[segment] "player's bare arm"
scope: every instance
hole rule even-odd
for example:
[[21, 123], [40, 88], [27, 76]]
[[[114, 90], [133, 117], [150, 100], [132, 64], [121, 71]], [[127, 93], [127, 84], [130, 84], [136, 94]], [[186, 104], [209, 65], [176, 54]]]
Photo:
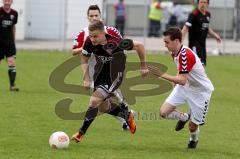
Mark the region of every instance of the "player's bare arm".
[[218, 43], [221, 43], [221, 37], [210, 27], [209, 26], [208, 33], [215, 38]]
[[84, 77], [83, 82], [83, 86], [87, 89], [89, 89], [91, 86], [91, 79], [89, 75], [89, 67], [88, 63], [89, 57], [83, 56], [81, 58], [81, 65], [83, 72], [84, 76], [83, 79]]
[[184, 37], [185, 39], [187, 32], [188, 34], [188, 26], [184, 25], [181, 31], [182, 31], [182, 39], [184, 42]]
[[82, 47], [80, 48], [78, 48], [72, 49], [72, 54], [73, 56], [80, 55], [81, 55], [82, 51]]
[[149, 71], [153, 74], [157, 76], [167, 80], [174, 83], [174, 84], [185, 85], [187, 83], [188, 77], [188, 73], [183, 74], [179, 74], [179, 73], [175, 76], [170, 75], [165, 72], [164, 72], [160, 69], [154, 66], [148, 66]]
[[187, 83], [188, 75], [189, 74], [178, 74], [177, 76], [173, 76], [166, 73], [164, 73], [161, 77], [167, 80], [176, 84], [183, 85], [185, 85]]
[[143, 44], [144, 43], [142, 43], [138, 41], [133, 41], [134, 47], [133, 45], [133, 50], [136, 50], [140, 60], [141, 66], [141, 74], [143, 77], [147, 75], [149, 72], [148, 67], [147, 69], [146, 59], [146, 55], [145, 48]]

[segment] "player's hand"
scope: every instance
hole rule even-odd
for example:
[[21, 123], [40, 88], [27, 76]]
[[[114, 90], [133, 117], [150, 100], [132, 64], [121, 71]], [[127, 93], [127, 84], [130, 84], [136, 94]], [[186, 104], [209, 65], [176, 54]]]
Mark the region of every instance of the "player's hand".
[[146, 64], [142, 64], [141, 67], [141, 68], [140, 72], [142, 77], [144, 77], [148, 75], [149, 71], [149, 70]]
[[150, 66], [147, 66], [151, 74], [152, 74], [159, 77], [164, 77], [162, 76], [166, 73], [165, 72], [154, 66], [148, 65]]
[[222, 43], [220, 42], [222, 41], [220, 36], [217, 34], [216, 33], [215, 38], [218, 43]]
[[84, 80], [83, 83], [83, 87], [86, 89], [90, 89], [91, 87], [92, 82], [89, 80]]

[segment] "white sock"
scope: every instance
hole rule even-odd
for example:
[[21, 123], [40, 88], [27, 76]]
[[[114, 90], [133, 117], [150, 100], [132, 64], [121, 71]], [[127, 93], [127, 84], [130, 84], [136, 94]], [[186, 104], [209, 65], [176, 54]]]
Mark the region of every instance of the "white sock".
[[165, 117], [168, 119], [174, 119], [176, 120], [187, 121], [189, 117], [190, 116], [186, 113], [179, 112], [175, 110], [173, 111]]
[[199, 126], [198, 129], [194, 132], [190, 132], [190, 141], [198, 141], [199, 136], [200, 132]]
[[120, 117], [117, 117], [116, 115], [116, 119], [118, 119], [122, 124], [126, 124], [126, 123], [125, 119], [124, 119]]

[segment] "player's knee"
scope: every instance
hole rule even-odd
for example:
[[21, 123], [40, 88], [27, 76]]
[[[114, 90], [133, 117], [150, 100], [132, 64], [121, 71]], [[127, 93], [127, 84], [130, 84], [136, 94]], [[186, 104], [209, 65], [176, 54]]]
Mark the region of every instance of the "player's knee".
[[160, 109], [160, 115], [162, 118], [166, 118], [167, 116], [167, 112], [165, 112], [161, 107]]
[[16, 66], [16, 63], [14, 58], [13, 57], [9, 57], [11, 58], [8, 58], [7, 63], [8, 61], [8, 66]]
[[189, 124], [189, 131], [191, 132], [195, 132], [197, 130], [198, 126], [198, 125], [190, 121]]
[[93, 107], [97, 107], [99, 105], [97, 101], [95, 100], [90, 100], [90, 106]]

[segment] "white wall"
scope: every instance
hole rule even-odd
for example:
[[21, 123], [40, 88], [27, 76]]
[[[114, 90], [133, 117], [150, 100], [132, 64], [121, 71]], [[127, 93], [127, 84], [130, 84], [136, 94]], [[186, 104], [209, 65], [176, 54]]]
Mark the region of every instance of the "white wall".
[[68, 0], [67, 13], [67, 37], [68, 39], [72, 39], [77, 35], [79, 31], [86, 27], [87, 27], [88, 23], [87, 18], [87, 10], [89, 6], [90, 5], [97, 4], [100, 8], [102, 11], [102, 0]]
[[25, 22], [26, 31], [25, 38], [32, 39], [61, 39], [63, 36], [64, 30], [63, 32], [64, 16], [64, 11], [63, 13], [64, 7], [64, 0], [34, 0], [36, 1], [30, 0], [26, 0], [26, 24]]
[[23, 40], [25, 36], [25, 19], [26, 15], [25, 8], [26, 10], [25, 5], [25, 0], [17, 0], [13, 1], [13, 3], [12, 8], [18, 11], [18, 23], [16, 25], [16, 39], [19, 40]]
[[224, 8], [226, 6], [228, 8], [234, 8], [235, 4], [235, 0], [210, 0], [210, 6], [209, 4], [210, 7], [219, 8]]

